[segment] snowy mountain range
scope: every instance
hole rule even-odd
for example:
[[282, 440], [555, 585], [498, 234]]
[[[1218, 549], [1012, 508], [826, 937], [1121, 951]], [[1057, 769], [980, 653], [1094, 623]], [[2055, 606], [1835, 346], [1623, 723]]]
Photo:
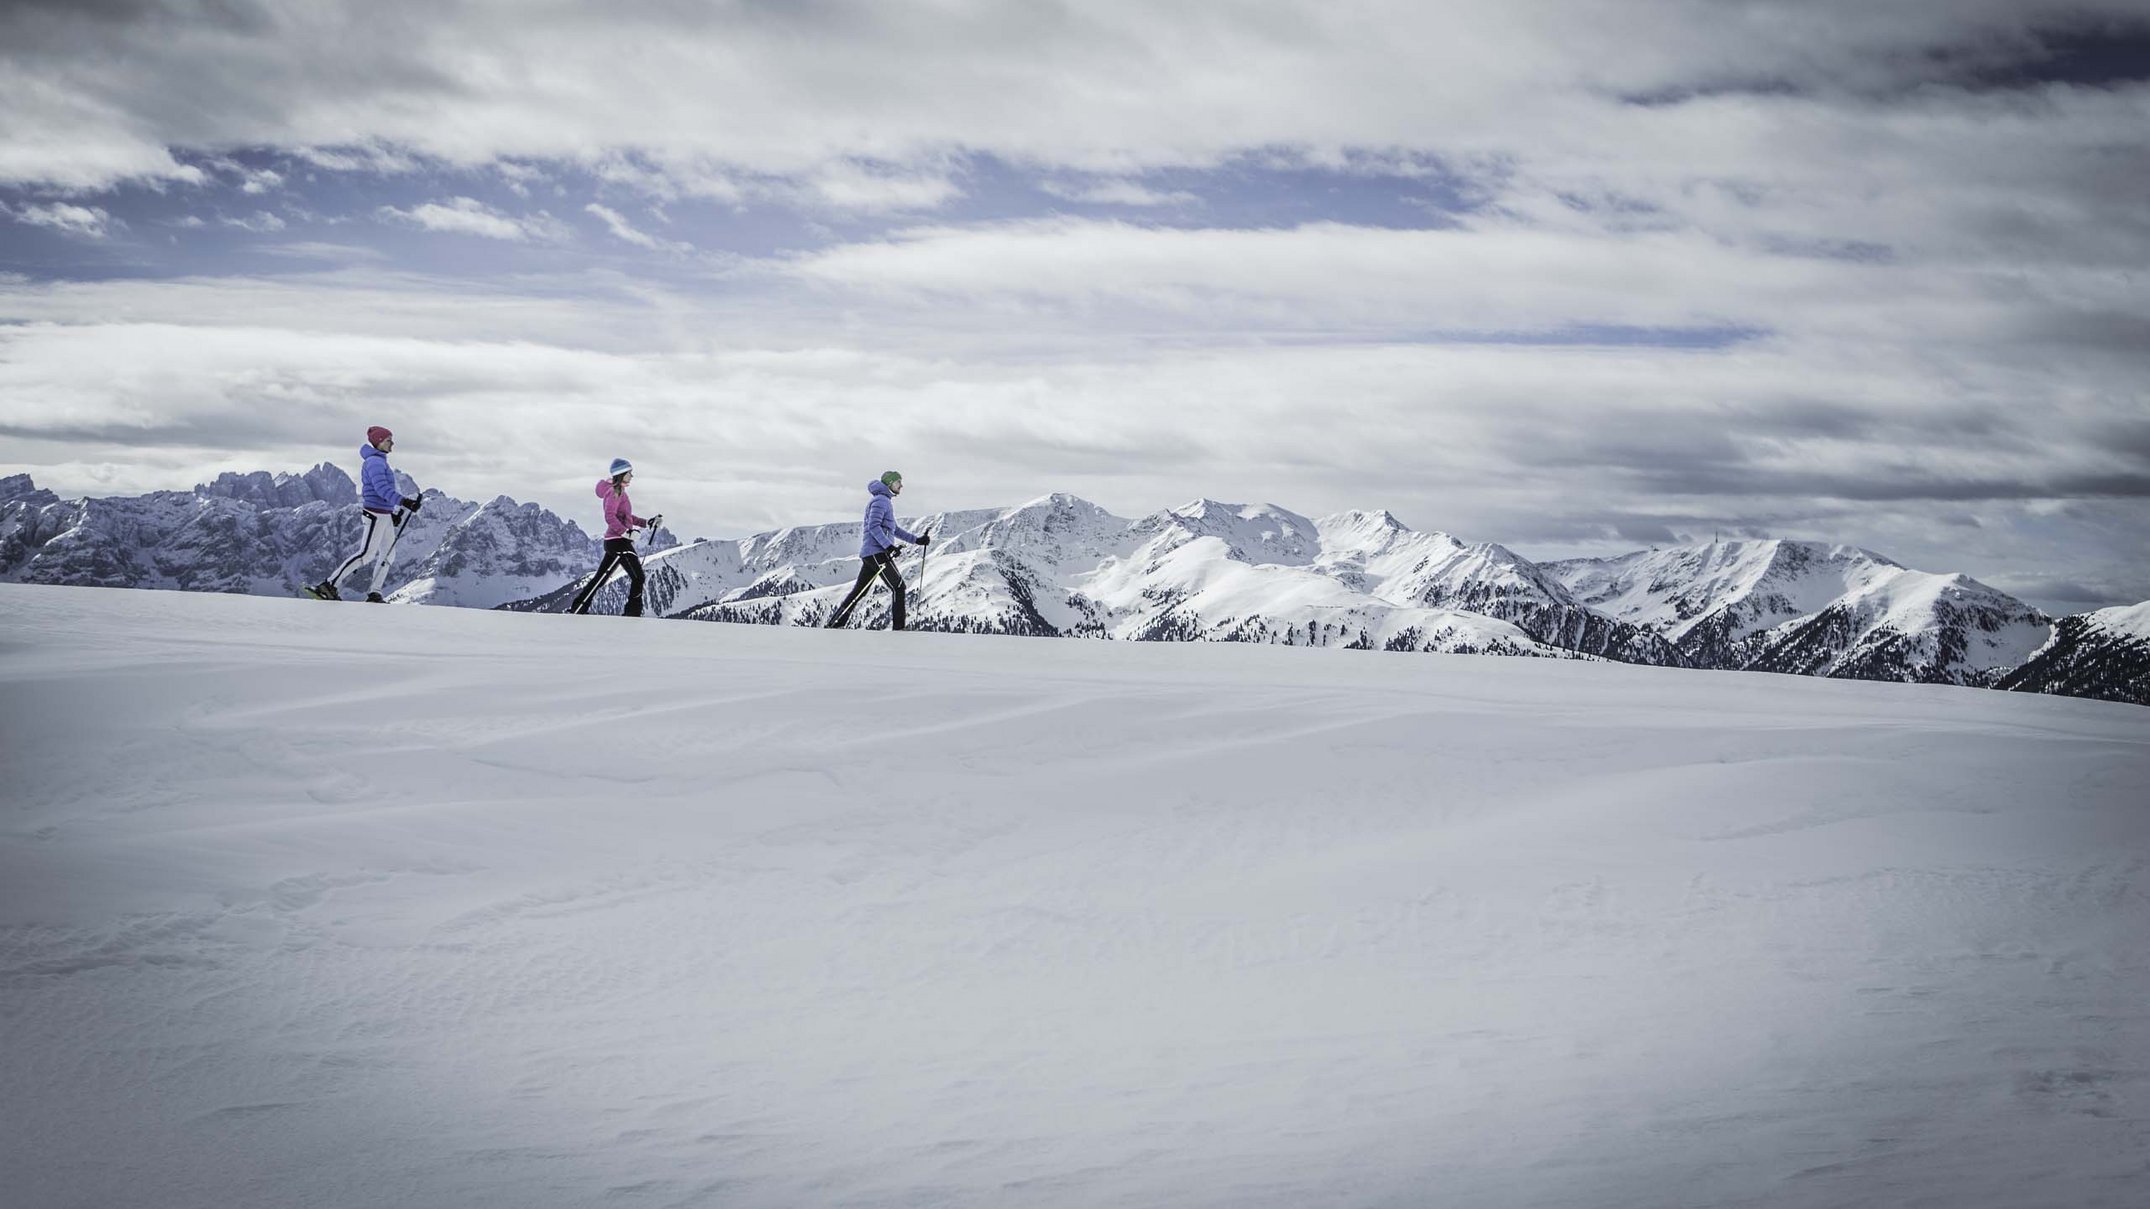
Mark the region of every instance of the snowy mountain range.
[[1808, 541], [1732, 541], [1546, 564], [1546, 569], [1592, 609], [1651, 630], [1674, 643], [1698, 666], [1784, 672], [1845, 678], [1992, 685], [2046, 643], [2053, 622], [2037, 609], [1965, 576], [1917, 572], [1864, 549]]
[[[134, 497], [62, 499], [21, 474], [0, 480], [0, 581], [286, 595], [327, 576], [358, 546], [357, 487], [343, 470], [325, 463], [301, 474], [226, 474], [189, 492], [165, 491]], [[599, 545], [582, 529], [535, 504], [520, 504], [505, 496], [476, 505], [427, 489], [420, 512], [409, 521], [395, 548], [391, 601], [486, 607], [521, 598], [595, 569]], [[398, 476], [405, 494], [419, 494], [407, 477]]]
[[[1531, 563], [1495, 544], [1467, 545], [1446, 535], [1414, 533], [1386, 514], [1344, 513], [1316, 521], [1272, 505], [1240, 506], [1202, 499], [1131, 522], [1073, 495], [1055, 493], [1013, 508], [936, 514], [903, 522], [937, 534], [911, 612], [920, 629], [1131, 640], [1234, 641], [1406, 651], [1621, 658], [1633, 662], [1682, 664], [1679, 654], [1655, 635], [1593, 613]], [[860, 525], [850, 523], [789, 529], [740, 540], [696, 542], [649, 558], [648, 606], [664, 616], [766, 624], [819, 625], [830, 615], [856, 575]], [[881, 624], [888, 612], [888, 597], [877, 593], [860, 611], [861, 624]], [[570, 586], [515, 607], [558, 609], [575, 588]], [[625, 588], [614, 584], [599, 595], [598, 609], [617, 608]]]
[[[1916, 571], [1857, 547], [1793, 541], [1730, 541], [1539, 564], [1500, 545], [1410, 529], [1388, 512], [1346, 511], [1315, 520], [1272, 504], [1238, 505], [1203, 499], [1131, 520], [1072, 495], [1056, 492], [1013, 508], [958, 511], [904, 519], [904, 527], [937, 535], [926, 560], [905, 553], [913, 625], [927, 630], [1142, 641], [1223, 641], [1419, 652], [1498, 654], [2019, 689], [2150, 703], [2150, 604], [2056, 619], [1968, 576]], [[0, 581], [285, 594], [328, 573], [356, 543], [355, 488], [343, 470], [323, 464], [301, 475], [227, 474], [194, 490], [123, 498], [63, 500], [21, 476], [0, 480]], [[575, 523], [505, 497], [474, 505], [433, 491], [397, 546], [392, 601], [558, 612], [596, 566], [598, 544]], [[825, 622], [856, 573], [860, 525], [839, 523], [682, 544], [665, 532], [647, 556], [647, 612], [664, 618], [805, 626]], [[878, 589], [856, 614], [855, 626], [886, 625], [889, 598]], [[613, 613], [625, 602], [623, 582], [602, 589], [595, 609]]]

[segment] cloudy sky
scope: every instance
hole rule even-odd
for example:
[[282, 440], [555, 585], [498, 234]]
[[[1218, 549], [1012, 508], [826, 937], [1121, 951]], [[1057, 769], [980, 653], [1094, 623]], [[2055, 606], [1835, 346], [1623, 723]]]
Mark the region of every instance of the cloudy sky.
[[1739, 533], [1849, 541], [1928, 570], [1959, 570], [2067, 612], [2150, 595], [2150, 0], [1716, 0], [1156, 3], [1152, 0], [730, 0], [9, 0], [0, 7], [0, 468], [72, 495], [184, 487], [222, 471], [351, 462], [366, 424], [396, 428], [399, 467], [464, 499], [509, 494], [594, 522], [589, 486], [614, 455], [637, 461], [637, 502], [707, 536], [852, 517], [865, 478], [898, 466], [922, 509], [1008, 504], [1066, 489], [1132, 516], [1201, 496], [1320, 512], [1358, 505], [1544, 558]]

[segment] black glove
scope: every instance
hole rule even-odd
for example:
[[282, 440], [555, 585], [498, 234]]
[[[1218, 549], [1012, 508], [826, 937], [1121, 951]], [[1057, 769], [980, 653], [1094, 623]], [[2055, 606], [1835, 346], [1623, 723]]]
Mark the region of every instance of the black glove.
[[922, 547], [930, 545], [931, 537], [930, 530], [917, 539], [917, 544]]
[[408, 497], [401, 500], [402, 505], [408, 512], [417, 513], [422, 505], [422, 497]]

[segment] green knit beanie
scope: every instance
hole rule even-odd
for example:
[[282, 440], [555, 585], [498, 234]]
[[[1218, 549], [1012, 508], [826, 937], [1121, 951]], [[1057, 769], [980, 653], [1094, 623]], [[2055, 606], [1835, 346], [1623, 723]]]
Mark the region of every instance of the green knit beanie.
[[895, 486], [901, 483], [903, 477], [898, 471], [890, 470], [880, 475], [880, 480], [884, 485]]

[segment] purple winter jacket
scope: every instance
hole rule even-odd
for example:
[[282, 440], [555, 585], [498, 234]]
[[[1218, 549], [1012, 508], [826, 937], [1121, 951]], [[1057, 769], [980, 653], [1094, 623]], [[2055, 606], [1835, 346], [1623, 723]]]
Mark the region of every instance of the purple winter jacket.
[[360, 487], [362, 508], [377, 513], [392, 513], [401, 506], [402, 499], [395, 476], [389, 465], [387, 455], [369, 443], [360, 449], [361, 463]]
[[863, 520], [863, 529], [860, 555], [862, 559], [870, 558], [896, 545], [898, 540], [916, 544], [920, 539], [895, 523], [892, 495], [887, 485], [878, 480], [871, 480], [867, 485], [869, 497]]
[[598, 480], [594, 491], [603, 504], [604, 515], [607, 523], [604, 535], [604, 540], [612, 540], [626, 537], [631, 529], [647, 524], [647, 519], [632, 514], [630, 499], [624, 490], [615, 491], [611, 478]]

